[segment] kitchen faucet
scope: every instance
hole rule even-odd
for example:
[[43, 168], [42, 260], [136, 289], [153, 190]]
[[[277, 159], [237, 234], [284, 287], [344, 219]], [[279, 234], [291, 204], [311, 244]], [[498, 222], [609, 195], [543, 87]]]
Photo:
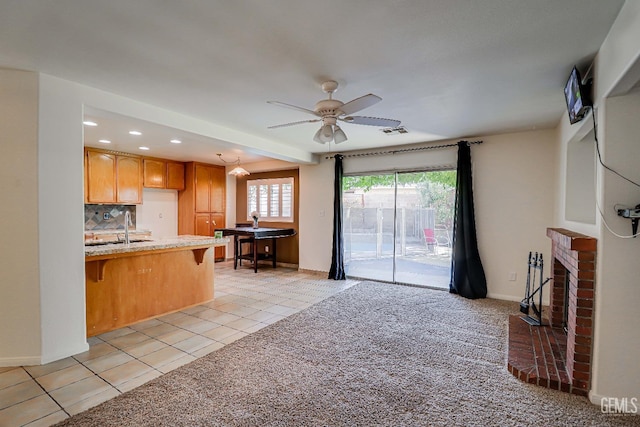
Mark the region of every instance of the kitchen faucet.
[[131, 212], [127, 210], [125, 213], [125, 220], [124, 218], [125, 226], [125, 245], [130, 245], [129, 228], [129, 226], [133, 226], [131, 218]]

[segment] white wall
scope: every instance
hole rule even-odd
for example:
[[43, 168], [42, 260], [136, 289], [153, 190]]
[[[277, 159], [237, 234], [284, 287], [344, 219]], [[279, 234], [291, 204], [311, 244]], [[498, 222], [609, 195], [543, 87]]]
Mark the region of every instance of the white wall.
[[[567, 147], [570, 141], [589, 140], [592, 131], [591, 116], [579, 124], [571, 126], [564, 115], [558, 127], [559, 142], [556, 223], [560, 226], [598, 238], [598, 254], [596, 265], [594, 340], [590, 400], [599, 406], [601, 397], [640, 397], [640, 366], [637, 362], [637, 356], [640, 352], [640, 330], [637, 326], [637, 315], [640, 296], [637, 275], [637, 267], [640, 239], [619, 239], [608, 231], [595, 206], [595, 225], [567, 220], [564, 202], [567, 186], [563, 178], [567, 172]], [[640, 180], [637, 163], [640, 153], [639, 134], [640, 101], [637, 93], [618, 98], [606, 98], [612, 94], [626, 93], [640, 78], [640, 1], [628, 0], [624, 5], [596, 57], [594, 69], [596, 114], [600, 147], [605, 163], [633, 179]], [[618, 233], [631, 234], [630, 221], [618, 218], [612, 207], [617, 203], [640, 204], [640, 192], [598, 165], [597, 172], [599, 179], [595, 192], [607, 223]]]
[[[482, 145], [472, 145], [472, 153], [476, 216], [480, 254], [486, 272], [490, 297], [519, 301], [524, 295], [528, 251], [542, 252], [548, 260], [550, 252], [550, 241], [546, 236], [546, 228], [553, 225], [553, 213], [556, 141], [555, 131], [536, 131], [484, 137]], [[333, 159], [327, 160], [323, 159], [320, 165], [300, 166], [300, 268], [328, 272], [331, 264], [333, 192]], [[457, 159], [457, 148], [383, 156], [344, 158], [344, 173], [351, 173], [414, 169], [438, 166], [455, 167]], [[508, 280], [510, 272], [517, 272], [518, 279], [515, 283]]]
[[[640, 397], [640, 371], [638, 360], [640, 353], [640, 329], [638, 325], [638, 308], [640, 304], [640, 288], [637, 265], [640, 254], [640, 239], [620, 238], [603, 228], [600, 236], [598, 248], [599, 254], [597, 265], [598, 275], [596, 286], [597, 301], [595, 310], [597, 335], [595, 361], [597, 372], [593, 382], [595, 396]], [[640, 155], [640, 120], [640, 91], [627, 96], [606, 99], [606, 138], [603, 159], [604, 163], [639, 183], [640, 181], [638, 162]], [[605, 221], [614, 232], [620, 235], [631, 235], [631, 221], [617, 216], [614, 209], [615, 204], [634, 206], [640, 203], [640, 188], [624, 181], [620, 178], [599, 168], [602, 194], [601, 205]]]
[[87, 350], [86, 332], [83, 234], [84, 230], [83, 189], [83, 104], [78, 100], [81, 88], [68, 82], [40, 74], [38, 144], [38, 197], [39, 203], [38, 216], [40, 259], [41, 322], [42, 344], [42, 364]]
[[299, 206], [300, 217], [299, 224], [299, 268], [305, 270], [320, 271], [328, 274], [331, 264], [333, 221], [333, 185], [334, 163], [333, 159], [327, 160], [323, 159], [319, 165], [301, 165], [299, 171], [300, 190], [299, 195], [300, 199]]
[[152, 237], [157, 239], [178, 236], [178, 192], [174, 190], [145, 188], [143, 191], [143, 203], [136, 208], [136, 230], [150, 230], [152, 233]]
[[0, 179], [1, 185], [0, 225], [0, 366], [11, 366], [23, 364], [36, 364], [40, 362], [41, 345], [40, 322], [40, 308], [38, 236], [38, 137], [37, 125], [38, 117], [38, 74], [12, 70], [0, 70]]
[[[551, 241], [546, 235], [546, 228], [553, 225], [556, 139], [555, 132], [546, 130], [483, 137], [484, 143], [472, 149], [475, 206], [479, 248], [488, 283], [488, 297], [518, 301], [524, 297], [528, 255], [529, 251], [542, 253], [545, 261], [544, 277], [551, 276]], [[510, 272], [516, 272], [517, 281], [509, 281]], [[549, 294], [547, 289], [543, 295], [546, 302]]]

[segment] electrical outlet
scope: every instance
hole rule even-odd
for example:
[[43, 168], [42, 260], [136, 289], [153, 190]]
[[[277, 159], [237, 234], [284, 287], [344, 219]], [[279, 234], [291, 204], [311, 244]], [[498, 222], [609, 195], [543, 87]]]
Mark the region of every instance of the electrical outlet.
[[269, 247], [267, 244], [265, 247], [265, 252], [268, 253], [269, 251]]
[[509, 281], [516, 281], [517, 279], [517, 273], [515, 272], [510, 272], [509, 277]]

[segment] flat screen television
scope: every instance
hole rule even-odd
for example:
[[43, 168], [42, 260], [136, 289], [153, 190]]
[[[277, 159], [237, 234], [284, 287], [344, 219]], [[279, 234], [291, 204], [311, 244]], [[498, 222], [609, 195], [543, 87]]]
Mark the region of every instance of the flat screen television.
[[585, 117], [592, 105], [590, 100], [589, 87], [582, 84], [582, 81], [579, 73], [576, 67], [574, 67], [565, 86], [564, 90], [570, 123], [573, 124], [579, 122]]

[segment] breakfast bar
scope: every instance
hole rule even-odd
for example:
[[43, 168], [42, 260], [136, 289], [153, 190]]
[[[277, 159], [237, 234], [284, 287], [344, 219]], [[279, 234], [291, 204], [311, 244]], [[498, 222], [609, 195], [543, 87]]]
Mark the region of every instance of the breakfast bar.
[[226, 245], [228, 238], [217, 239], [200, 236], [178, 236], [173, 238], [139, 242], [127, 244], [116, 243], [94, 246], [85, 246], [86, 308], [87, 337], [96, 335], [191, 306], [201, 304], [212, 300], [214, 295], [214, 270], [213, 247]]

